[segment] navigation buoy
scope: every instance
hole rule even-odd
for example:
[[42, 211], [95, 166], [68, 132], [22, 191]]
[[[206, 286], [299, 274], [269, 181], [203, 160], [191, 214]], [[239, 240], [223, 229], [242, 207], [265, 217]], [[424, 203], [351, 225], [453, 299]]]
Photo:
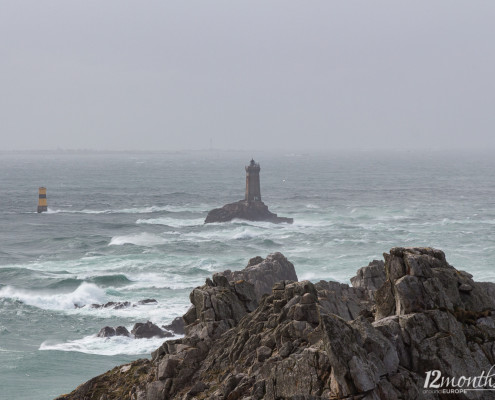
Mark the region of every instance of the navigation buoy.
[[40, 213], [46, 211], [47, 211], [47, 205], [46, 192], [46, 188], [44, 187], [39, 187], [39, 199], [38, 203], [37, 212]]

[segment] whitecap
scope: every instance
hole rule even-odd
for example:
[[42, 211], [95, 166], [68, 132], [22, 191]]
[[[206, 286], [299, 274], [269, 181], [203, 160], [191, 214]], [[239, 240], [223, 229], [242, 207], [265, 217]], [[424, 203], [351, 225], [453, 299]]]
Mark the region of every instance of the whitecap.
[[323, 227], [329, 227], [334, 225], [334, 222], [323, 219], [316, 220], [312, 220], [297, 218], [295, 218], [294, 223], [288, 226], [292, 226], [296, 228], [302, 227], [303, 228], [308, 228], [316, 227], [314, 228]]
[[79, 306], [83, 306], [87, 304], [97, 303], [101, 303], [105, 301], [105, 292], [94, 284], [83, 282], [73, 292], [67, 293], [51, 294], [44, 292], [43, 293], [25, 290], [21, 290], [11, 286], [6, 286], [0, 290], [0, 297], [10, 298], [18, 300], [28, 305], [47, 310], [65, 310], [74, 309], [75, 305]]
[[64, 211], [61, 210], [59, 209], [53, 209], [49, 207], [48, 206], [46, 213], [49, 214], [56, 214]]
[[115, 245], [117, 246], [127, 244], [133, 244], [133, 245], [149, 247], [166, 243], [167, 241], [166, 239], [160, 236], [153, 234], [142, 232], [142, 233], [130, 235], [125, 235], [112, 237], [111, 242], [110, 240], [109, 246]]
[[[148, 354], [161, 345], [165, 339], [157, 337], [146, 339], [135, 339], [131, 337], [119, 336], [104, 338], [97, 337], [96, 335], [91, 335], [82, 338], [65, 342], [58, 342], [51, 340], [47, 340], [40, 344], [39, 350], [43, 351], [54, 350], [58, 351], [77, 352], [88, 354], [93, 354], [109, 356], [122, 355], [139, 355]], [[168, 339], [175, 339], [181, 336], [175, 336]]]
[[196, 219], [179, 219], [175, 218], [159, 217], [161, 218], [145, 219], [137, 219], [136, 224], [164, 225], [176, 228], [185, 227], [195, 226], [199, 226], [204, 224], [204, 218]]
[[260, 236], [258, 233], [253, 230], [249, 229], [245, 229], [240, 232], [236, 233], [233, 237], [233, 239], [238, 240], [246, 240], [258, 237]]
[[207, 206], [203, 204], [198, 205], [182, 206], [165, 205], [167, 206], [154, 206], [156, 205], [148, 206], [127, 208], [115, 209], [105, 209], [101, 210], [89, 209], [76, 210], [70, 209], [53, 209], [48, 206], [47, 213], [52, 214], [60, 213], [79, 214], [145, 214], [163, 212], [177, 213], [180, 212], [203, 212], [208, 210]]
[[[149, 272], [145, 273], [128, 274], [132, 281], [133, 283], [125, 287], [127, 290], [144, 289], [166, 289], [177, 290], [190, 288], [197, 284], [201, 284], [204, 278], [199, 276], [196, 280], [190, 277], [185, 281], [183, 276], [172, 273], [167, 273], [159, 274]], [[199, 265], [198, 268], [203, 269]]]

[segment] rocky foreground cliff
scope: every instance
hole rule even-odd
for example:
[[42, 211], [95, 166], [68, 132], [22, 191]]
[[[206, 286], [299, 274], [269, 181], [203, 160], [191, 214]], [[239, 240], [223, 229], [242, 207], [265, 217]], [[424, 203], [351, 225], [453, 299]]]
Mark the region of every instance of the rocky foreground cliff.
[[393, 248], [384, 258], [358, 270], [350, 285], [333, 282], [298, 282], [293, 265], [279, 252], [265, 258], [255, 257], [243, 271], [218, 273], [190, 293], [192, 306], [184, 316], [185, 337], [167, 341], [153, 353], [151, 360], [143, 359], [116, 368], [87, 382], [58, 400], [81, 399], [103, 400], [118, 399], [152, 400], [165, 399], [288, 399], [301, 400], [336, 399], [495, 399], [495, 378], [488, 379], [490, 368], [495, 362], [495, 283], [475, 283], [470, 275], [449, 265], [442, 251], [429, 248]]

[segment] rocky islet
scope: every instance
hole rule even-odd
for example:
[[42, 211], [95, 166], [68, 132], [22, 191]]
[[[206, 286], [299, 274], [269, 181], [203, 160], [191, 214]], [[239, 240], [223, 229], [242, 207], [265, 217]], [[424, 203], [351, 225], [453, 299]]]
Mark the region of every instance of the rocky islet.
[[236, 219], [240, 219], [254, 221], [265, 221], [275, 223], [293, 223], [293, 219], [288, 217], [280, 217], [276, 214], [269, 211], [268, 207], [261, 201], [250, 202], [248, 201], [243, 200], [236, 202], [227, 204], [222, 207], [210, 210], [205, 220], [205, 223], [226, 222]]

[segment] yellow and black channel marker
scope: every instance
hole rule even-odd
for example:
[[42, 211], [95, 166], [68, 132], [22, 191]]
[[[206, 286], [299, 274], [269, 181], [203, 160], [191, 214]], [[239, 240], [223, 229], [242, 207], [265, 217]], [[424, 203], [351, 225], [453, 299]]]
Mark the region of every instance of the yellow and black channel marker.
[[47, 205], [46, 192], [46, 188], [44, 187], [40, 187], [39, 190], [39, 199], [38, 203], [37, 212], [40, 213], [46, 211], [47, 211]]

